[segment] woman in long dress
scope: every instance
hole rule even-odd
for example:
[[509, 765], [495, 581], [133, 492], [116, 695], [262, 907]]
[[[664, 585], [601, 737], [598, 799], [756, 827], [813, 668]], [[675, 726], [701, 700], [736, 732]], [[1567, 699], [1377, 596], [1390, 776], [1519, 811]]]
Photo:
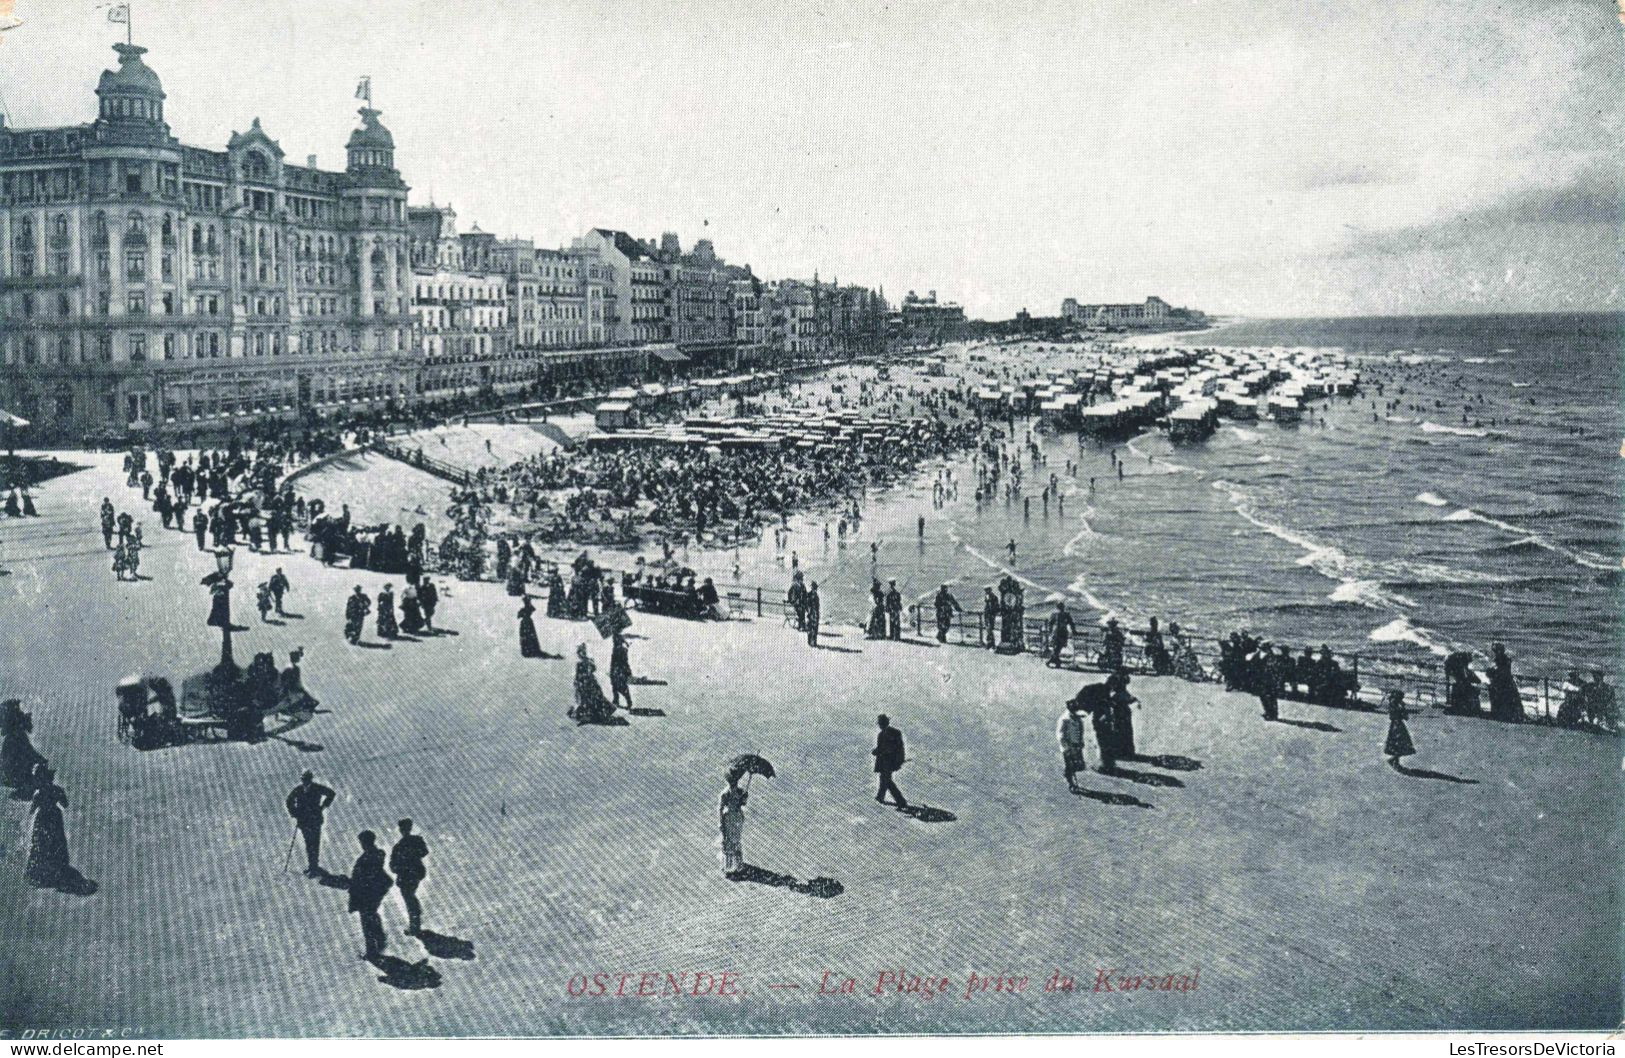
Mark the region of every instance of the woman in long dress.
[[742, 847], [742, 835], [744, 823], [744, 807], [748, 799], [748, 792], [739, 785], [740, 775], [731, 773], [727, 778], [729, 783], [719, 798], [719, 817], [724, 875], [730, 877], [735, 876], [744, 866]]
[[536, 610], [530, 596], [526, 595], [518, 612], [520, 653], [523, 658], [539, 658], [544, 656], [538, 639], [533, 616]]
[[566, 607], [565, 596], [565, 590], [562, 578], [558, 570], [554, 568], [550, 573], [546, 609], [546, 616], [550, 618], [561, 618], [565, 616]]
[[34, 788], [31, 800], [32, 819], [25, 877], [30, 884], [41, 887], [54, 887], [68, 880], [71, 868], [62, 810], [69, 804], [65, 791], [54, 782], [54, 772], [44, 763], [35, 767]]
[[1383, 752], [1389, 759], [1391, 765], [1397, 768], [1402, 757], [1414, 755], [1416, 750], [1406, 723], [1407, 710], [1404, 705], [1404, 696], [1401, 690], [1393, 690], [1388, 693], [1387, 702], [1389, 717], [1389, 726]]
[[381, 639], [392, 639], [398, 637], [399, 629], [395, 613], [392, 585], [386, 584], [376, 598], [376, 632]]
[[11, 699], [0, 704], [0, 785], [17, 792], [18, 797], [25, 797], [31, 788], [36, 766], [45, 762], [45, 758], [33, 747], [30, 737], [32, 726], [31, 715], [22, 710], [20, 700]]
[[884, 604], [884, 593], [879, 582], [876, 578], [872, 583], [871, 590], [872, 606], [866, 630], [866, 637], [870, 639], [884, 639], [886, 630]]
[[576, 669], [574, 679], [574, 707], [566, 714], [580, 724], [601, 722], [613, 715], [614, 707], [604, 695], [596, 677], [596, 667], [588, 653], [586, 643], [578, 644]]
[[408, 634], [415, 634], [422, 631], [425, 626], [424, 616], [416, 587], [409, 582], [403, 590], [400, 604], [401, 612], [400, 629]]
[[1489, 688], [1490, 714], [1492, 718], [1506, 722], [1521, 723], [1524, 719], [1522, 699], [1512, 671], [1512, 660], [1501, 643], [1495, 643], [1492, 648], [1492, 666], [1489, 676]]

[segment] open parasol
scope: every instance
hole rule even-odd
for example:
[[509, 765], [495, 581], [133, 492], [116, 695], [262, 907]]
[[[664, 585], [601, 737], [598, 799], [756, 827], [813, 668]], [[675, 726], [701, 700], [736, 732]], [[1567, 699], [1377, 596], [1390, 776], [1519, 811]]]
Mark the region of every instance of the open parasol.
[[[746, 753], [737, 756], [731, 760], [726, 771], [726, 777], [731, 781], [735, 781], [741, 775], [753, 776], [759, 774], [766, 778], [773, 778], [776, 774], [773, 765], [766, 759], [758, 754]], [[747, 788], [750, 783], [747, 778]]]

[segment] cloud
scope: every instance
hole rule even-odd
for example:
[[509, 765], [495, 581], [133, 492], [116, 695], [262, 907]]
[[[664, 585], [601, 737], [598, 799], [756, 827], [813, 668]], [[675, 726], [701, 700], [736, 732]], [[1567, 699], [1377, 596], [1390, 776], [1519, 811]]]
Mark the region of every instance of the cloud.
[[1446, 218], [1389, 230], [1365, 231], [1355, 229], [1335, 256], [1352, 257], [1406, 253], [1455, 247], [1482, 237], [1525, 226], [1603, 229], [1593, 235], [1616, 238], [1625, 220], [1625, 184], [1613, 170], [1599, 167], [1585, 171], [1562, 185], [1528, 187], [1508, 194], [1498, 201]]

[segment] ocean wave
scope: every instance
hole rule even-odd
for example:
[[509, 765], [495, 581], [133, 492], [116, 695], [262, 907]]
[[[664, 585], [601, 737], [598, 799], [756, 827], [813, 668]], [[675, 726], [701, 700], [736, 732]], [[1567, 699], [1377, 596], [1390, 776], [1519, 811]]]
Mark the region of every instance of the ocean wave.
[[1081, 574], [1067, 585], [1066, 591], [1070, 594], [1083, 599], [1090, 607], [1100, 613], [1100, 623], [1104, 624], [1110, 618], [1123, 616], [1103, 601], [1093, 594], [1087, 583], [1086, 576]]
[[1374, 609], [1390, 608], [1395, 604], [1413, 607], [1417, 605], [1413, 599], [1387, 589], [1377, 581], [1350, 577], [1342, 580], [1336, 589], [1326, 597], [1333, 602], [1359, 605]]
[[1255, 463], [1260, 464], [1265, 464], [1274, 462], [1274, 457], [1267, 453], [1263, 453], [1256, 458]]
[[1230, 424], [1227, 429], [1243, 441], [1249, 443], [1257, 443], [1261, 441], [1261, 435], [1254, 431]]
[[1514, 381], [1511, 383], [1511, 387], [1520, 389], [1533, 387], [1533, 383], [1527, 382]]
[[1461, 357], [1460, 362], [1468, 364], [1482, 365], [1502, 363], [1500, 358], [1476, 356]]
[[1447, 506], [1449, 501], [1430, 491], [1418, 494], [1415, 498], [1416, 501], [1430, 506], [1438, 507]]
[[1487, 549], [1485, 553], [1498, 551], [1506, 553], [1537, 548], [1559, 555], [1579, 565], [1598, 570], [1611, 571], [1620, 568], [1620, 563], [1610, 559], [1606, 556], [1578, 548], [1564, 546], [1540, 534], [1489, 516], [1470, 508], [1461, 508], [1441, 520], [1448, 522], [1479, 522], [1516, 536], [1518, 540], [1497, 549]]
[[1490, 436], [1488, 430], [1443, 425], [1428, 421], [1424, 421], [1419, 425], [1423, 433], [1444, 433], [1459, 436], [1482, 438]]
[[1412, 418], [1401, 416], [1394, 416], [1390, 415], [1385, 417], [1385, 421], [1395, 424], [1407, 425], [1416, 423], [1418, 420]]
[[1401, 616], [1368, 633], [1368, 639], [1375, 642], [1407, 642], [1427, 650], [1441, 657], [1446, 657], [1452, 652], [1449, 646], [1440, 643], [1432, 637], [1428, 629], [1413, 625], [1405, 616]]

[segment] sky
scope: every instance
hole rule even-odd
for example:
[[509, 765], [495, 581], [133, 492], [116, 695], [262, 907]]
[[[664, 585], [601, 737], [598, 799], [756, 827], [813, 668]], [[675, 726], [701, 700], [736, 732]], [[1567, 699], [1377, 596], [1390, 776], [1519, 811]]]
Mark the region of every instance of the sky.
[[[894, 302], [910, 289], [963, 303], [972, 316], [1055, 315], [1062, 299], [1136, 302], [1150, 295], [1223, 315], [1325, 315], [1625, 308], [1621, 223], [1625, 193], [1625, 51], [1618, 12], [1607, 2], [1337, 3], [1069, 0], [806, 3], [735, 0], [442, 0], [133, 0], [134, 35], [166, 86], [166, 116], [182, 141], [218, 148], [257, 117], [290, 157], [341, 169], [358, 77], [368, 74], [415, 203], [453, 204], [461, 225], [562, 246], [591, 226], [713, 240], [720, 255], [768, 277], [795, 276], [882, 286]], [[93, 0], [2, 0], [0, 91], [11, 125], [87, 122], [94, 116], [94, 83], [124, 33]]]

